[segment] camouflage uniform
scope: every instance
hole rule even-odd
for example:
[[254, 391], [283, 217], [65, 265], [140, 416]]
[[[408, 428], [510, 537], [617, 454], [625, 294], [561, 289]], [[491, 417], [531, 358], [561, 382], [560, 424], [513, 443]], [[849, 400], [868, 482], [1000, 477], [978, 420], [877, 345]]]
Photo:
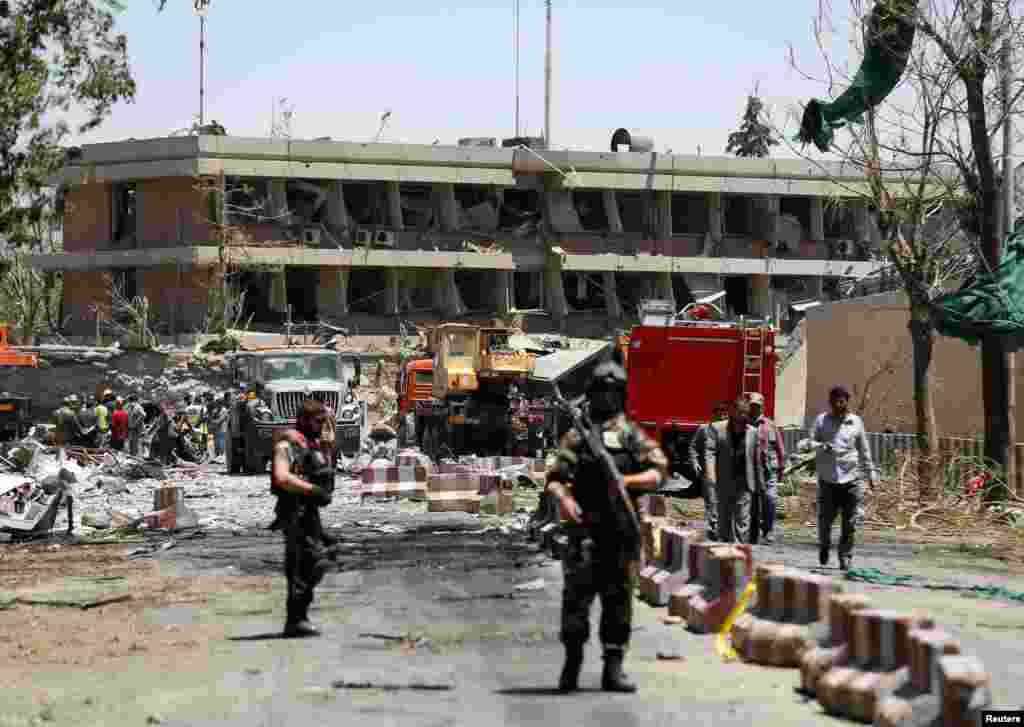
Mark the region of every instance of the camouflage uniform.
[[[631, 633], [633, 591], [639, 554], [638, 549], [625, 549], [608, 525], [612, 522], [612, 504], [604, 477], [575, 430], [570, 430], [562, 439], [559, 450], [547, 476], [548, 482], [557, 481], [569, 487], [583, 513], [584, 525], [568, 525], [569, 544], [563, 563], [564, 584], [562, 608], [561, 639], [566, 645], [586, 643], [590, 634], [589, 612], [596, 595], [601, 597], [600, 638], [606, 649], [625, 650]], [[621, 414], [603, 423], [603, 442], [623, 475], [642, 473], [652, 467], [667, 475], [668, 463], [661, 449], [645, 434]], [[635, 508], [637, 496], [630, 493]]]
[[[312, 602], [315, 588], [322, 579], [328, 566], [328, 560], [322, 537], [322, 527], [319, 510], [320, 503], [315, 498], [286, 492], [275, 485], [272, 474], [271, 490], [278, 498], [277, 514], [285, 536], [285, 574], [287, 581], [287, 626], [307, 621], [308, 609]], [[274, 444], [274, 458], [282, 456], [287, 459], [291, 473], [309, 481], [311, 475], [305, 471], [311, 451], [320, 449], [317, 441], [308, 446], [302, 446], [303, 438], [296, 431]]]

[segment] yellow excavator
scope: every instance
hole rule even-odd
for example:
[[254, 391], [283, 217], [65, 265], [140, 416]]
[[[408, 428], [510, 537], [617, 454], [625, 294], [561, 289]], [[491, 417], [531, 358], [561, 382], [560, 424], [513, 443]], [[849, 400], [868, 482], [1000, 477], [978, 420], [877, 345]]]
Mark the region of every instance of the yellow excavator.
[[453, 323], [445, 323], [433, 329], [428, 340], [433, 358], [432, 397], [429, 407], [419, 407], [417, 415], [417, 429], [422, 432], [423, 450], [434, 458], [472, 453], [510, 455], [514, 442], [515, 415], [527, 377], [534, 371], [535, 356], [510, 346], [510, 339], [516, 333], [512, 329]]

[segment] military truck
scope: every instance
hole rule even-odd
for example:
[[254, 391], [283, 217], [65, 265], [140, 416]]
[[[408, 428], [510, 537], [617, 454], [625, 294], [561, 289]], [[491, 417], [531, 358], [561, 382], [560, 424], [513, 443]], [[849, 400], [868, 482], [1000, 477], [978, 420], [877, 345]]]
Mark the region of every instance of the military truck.
[[242, 472], [249, 474], [264, 472], [272, 454], [272, 441], [275, 432], [293, 426], [302, 403], [308, 396], [321, 401], [335, 412], [336, 452], [348, 456], [357, 455], [368, 426], [367, 404], [356, 400], [354, 390], [358, 384], [361, 368], [359, 356], [317, 347], [291, 347], [241, 352], [228, 357], [232, 377], [241, 394], [234, 403], [229, 421], [226, 454], [228, 469], [231, 474]]

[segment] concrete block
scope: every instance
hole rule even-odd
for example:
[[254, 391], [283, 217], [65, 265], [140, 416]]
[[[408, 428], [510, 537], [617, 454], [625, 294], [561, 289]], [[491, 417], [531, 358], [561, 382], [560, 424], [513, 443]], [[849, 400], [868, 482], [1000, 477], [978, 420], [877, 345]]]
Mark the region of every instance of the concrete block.
[[942, 657], [961, 654], [960, 646], [949, 633], [939, 629], [918, 628], [911, 631], [909, 635], [910, 647], [910, 666], [913, 685], [916, 690], [925, 693], [929, 692], [938, 695], [940, 691], [940, 675], [939, 662]]
[[912, 629], [933, 626], [932, 620], [920, 614], [881, 610], [863, 609], [853, 613], [851, 619], [852, 630], [850, 641], [852, 662], [863, 668], [876, 668], [887, 671], [910, 665], [910, 646], [909, 634]]
[[991, 677], [977, 658], [964, 656], [945, 656], [939, 659], [939, 681], [942, 727], [970, 727], [980, 723], [980, 711], [989, 707], [991, 703], [991, 697], [989, 691]]
[[688, 627], [700, 633], [707, 633], [719, 630], [728, 615], [733, 609], [752, 575], [752, 554], [750, 546], [720, 546], [711, 549], [706, 566], [700, 577], [706, 588], [704, 592], [696, 594], [690, 599], [687, 617]]
[[459, 511], [473, 513], [479, 513], [481, 503], [479, 475], [453, 474], [436, 474], [429, 477], [427, 483], [426, 494], [428, 505], [428, 512], [448, 512]]

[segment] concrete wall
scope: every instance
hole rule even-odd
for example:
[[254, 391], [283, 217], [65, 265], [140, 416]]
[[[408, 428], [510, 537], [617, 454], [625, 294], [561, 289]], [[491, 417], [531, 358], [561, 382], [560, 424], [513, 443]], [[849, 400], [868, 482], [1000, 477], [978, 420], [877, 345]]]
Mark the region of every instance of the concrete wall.
[[[205, 242], [213, 238], [213, 230], [208, 223], [211, 210], [203, 192], [197, 189], [198, 180], [188, 177], [168, 177], [159, 179], [144, 180], [137, 183], [137, 235], [140, 247], [172, 247], [179, 243]], [[65, 232], [66, 239], [70, 236]]]
[[109, 302], [109, 286], [106, 280], [104, 270], [83, 272], [65, 273], [63, 290], [64, 306], [64, 315], [70, 317], [69, 326], [71, 330], [87, 334], [95, 330], [95, 314], [89, 309], [93, 304]]
[[216, 283], [217, 276], [214, 268], [183, 268], [180, 273], [174, 265], [166, 265], [154, 268], [138, 270], [138, 293], [148, 298], [155, 317], [163, 323], [174, 326], [178, 332], [187, 332], [201, 327], [207, 310], [210, 286]]
[[[861, 412], [869, 431], [882, 431], [888, 427], [896, 431], [915, 432], [912, 380], [912, 348], [907, 325], [909, 318], [904, 295], [895, 293], [826, 305], [809, 311], [805, 322], [807, 366], [806, 417], [812, 417], [827, 407], [827, 392], [832, 385], [842, 384], [851, 390], [854, 405], [859, 401], [869, 378], [887, 364], [891, 364], [894, 373], [878, 375], [869, 390], [870, 401]], [[958, 340], [938, 337], [935, 345], [932, 368], [935, 379], [935, 414], [939, 434], [949, 436], [980, 436], [984, 430], [980, 359], [980, 350]], [[1024, 370], [1024, 357], [1017, 357], [1018, 402], [1024, 393], [1020, 384]], [[1018, 432], [1024, 424], [1024, 411], [1018, 410]]]
[[65, 252], [84, 252], [109, 246], [112, 230], [112, 185], [108, 183], [89, 183], [67, 189], [65, 201], [65, 211], [63, 236]]

